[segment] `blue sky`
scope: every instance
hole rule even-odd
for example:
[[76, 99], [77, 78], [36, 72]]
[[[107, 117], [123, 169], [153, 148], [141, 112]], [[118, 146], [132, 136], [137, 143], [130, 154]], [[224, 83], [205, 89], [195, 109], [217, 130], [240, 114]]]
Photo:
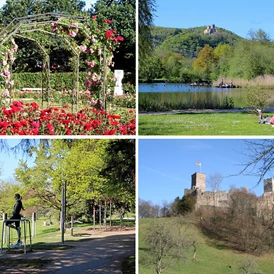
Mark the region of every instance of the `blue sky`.
[[[19, 160], [22, 159], [27, 160], [28, 164], [32, 165], [35, 159], [22, 154], [21, 152], [15, 155], [11, 153], [8, 154], [4, 152], [0, 152], [0, 165], [2, 172], [1, 176], [0, 174], [0, 179], [4, 181], [8, 181], [15, 182], [15, 180], [13, 177], [14, 171], [18, 166]], [[11, 139], [7, 139], [7, 144], [8, 142], [9, 146], [13, 147], [20, 142], [20, 139], [17, 139], [13, 138]]]
[[274, 4], [274, 0], [263, 0], [259, 1], [249, 0], [236, 0], [224, 1], [214, 0], [206, 1], [202, 0], [190, 1], [174, 0], [170, 1], [162, 0], [156, 0], [157, 6], [156, 16], [154, 22], [155, 26], [186, 28], [215, 24], [217, 28], [221, 27], [236, 33], [242, 37], [246, 38], [250, 29], [257, 30], [261, 28], [270, 35], [272, 40], [274, 40], [274, 18], [273, 14]]
[[[94, 0], [87, 0], [86, 1], [85, 0], [86, 4], [85, 8], [87, 9], [90, 8], [90, 5], [98, 1]], [[0, 8], [7, 2], [4, 0], [0, 0]]]
[[[246, 152], [246, 145], [243, 140], [233, 139], [139, 139], [139, 159], [138, 164], [139, 168], [138, 179], [139, 197], [145, 200], [150, 200], [155, 204], [161, 205], [164, 200], [171, 202], [178, 196], [182, 197], [184, 193], [184, 188], [191, 188], [191, 175], [196, 172], [200, 172], [200, 166], [196, 165], [196, 162], [202, 162], [201, 172], [206, 174], [207, 178], [211, 175], [218, 173], [225, 177], [221, 185], [221, 190], [228, 190], [232, 184], [239, 188], [246, 187], [250, 189], [256, 185], [259, 177], [247, 176], [228, 176], [238, 173], [242, 167], [241, 165], [247, 162], [248, 158], [242, 155], [241, 152]], [[259, 196], [263, 194], [263, 182], [252, 190]], [[274, 169], [267, 173], [266, 178], [272, 178]]]

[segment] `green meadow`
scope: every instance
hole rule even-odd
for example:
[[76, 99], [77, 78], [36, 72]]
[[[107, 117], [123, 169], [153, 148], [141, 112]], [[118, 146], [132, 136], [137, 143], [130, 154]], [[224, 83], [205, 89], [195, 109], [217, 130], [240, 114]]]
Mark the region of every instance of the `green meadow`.
[[[178, 135], [191, 136], [240, 136], [238, 135], [247, 136], [270, 136], [274, 135], [274, 127], [268, 124], [258, 124], [258, 117], [254, 114], [242, 112], [243, 113], [214, 113], [192, 114], [170, 114], [166, 115], [162, 114], [148, 115], [139, 115], [139, 135], [163, 135], [174, 136]], [[268, 113], [268, 116], [272, 117], [274, 113]]]
[[[191, 225], [190, 229], [195, 238], [197, 245], [196, 261], [191, 260], [193, 253], [192, 249], [188, 250], [186, 254], [187, 259], [185, 261], [181, 260], [174, 261], [174, 263], [162, 273], [173, 274], [202, 274], [206, 273], [213, 274], [224, 274], [228, 273], [233, 274], [248, 273], [239, 271], [239, 266], [251, 260], [257, 264], [257, 273], [272, 274], [274, 267], [274, 262], [273, 258], [274, 252], [270, 252], [260, 256], [253, 256], [249, 254], [230, 249], [201, 233], [201, 231], [196, 226]], [[167, 220], [163, 218], [156, 219], [139, 219], [139, 274], [152, 274], [156, 272], [152, 264], [143, 264], [150, 256], [149, 251], [145, 244], [146, 231], [150, 229], [150, 224], [152, 221], [163, 222]], [[172, 226], [169, 230], [172, 231]], [[247, 272], [252, 273], [254, 272]]]

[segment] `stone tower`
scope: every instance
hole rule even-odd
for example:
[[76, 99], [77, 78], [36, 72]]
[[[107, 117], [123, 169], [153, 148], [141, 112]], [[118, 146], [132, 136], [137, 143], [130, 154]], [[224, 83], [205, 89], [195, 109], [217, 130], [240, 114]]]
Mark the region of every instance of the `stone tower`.
[[265, 179], [264, 182], [264, 195], [269, 195], [274, 194], [274, 178], [268, 178], [270, 179]]
[[192, 175], [192, 183], [191, 188], [194, 189], [198, 189], [202, 191], [203, 192], [207, 191], [206, 190], [206, 174], [201, 173], [197, 172]]

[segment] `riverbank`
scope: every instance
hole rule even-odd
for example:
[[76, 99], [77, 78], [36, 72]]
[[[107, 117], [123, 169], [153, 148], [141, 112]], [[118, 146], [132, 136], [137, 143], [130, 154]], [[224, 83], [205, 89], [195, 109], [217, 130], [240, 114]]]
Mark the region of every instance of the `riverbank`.
[[[236, 108], [232, 109], [195, 109], [181, 110], [161, 111], [157, 112], [153, 111], [139, 111], [139, 115], [163, 115], [182, 114], [203, 114], [222, 113], [247, 113], [247, 111], [245, 109], [241, 108]], [[269, 113], [269, 114], [274, 112], [274, 107], [269, 107], [264, 110], [264, 113]]]
[[[211, 87], [214, 87], [223, 81], [225, 83], [229, 83], [233, 82], [233, 83], [236, 87], [240, 87], [245, 88], [251, 86], [258, 86], [264, 89], [274, 89], [274, 76], [270, 75], [267, 75], [263, 76], [259, 76], [251, 80], [248, 80], [240, 78], [236, 78], [220, 77], [216, 80], [210, 81], [204, 81], [206, 80], [197, 81], [200, 83], [207, 83], [211, 82], [212, 83]], [[160, 79], [154, 79], [151, 81], [144, 81], [143, 79], [139, 79], [139, 83], [152, 84], [162, 83], [169, 84], [176, 84], [174, 83], [189, 85], [189, 87], [191, 83], [197, 82], [195, 79], [192, 81], [186, 83], [180, 79], [166, 79], [162, 78]]]

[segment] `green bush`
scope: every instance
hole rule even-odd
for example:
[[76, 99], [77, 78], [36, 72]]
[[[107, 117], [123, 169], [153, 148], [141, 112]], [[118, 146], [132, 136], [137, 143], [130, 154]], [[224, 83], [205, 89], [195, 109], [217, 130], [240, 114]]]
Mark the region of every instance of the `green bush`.
[[[14, 73], [13, 75], [14, 85], [14, 89], [17, 90], [22, 90], [22, 88], [41, 88], [42, 84], [42, 73]], [[60, 90], [71, 90], [73, 86], [73, 76], [71, 72], [67, 72], [69, 73], [51, 73], [50, 76], [50, 81], [51, 89]], [[79, 90], [86, 90], [86, 88], [84, 84], [86, 77], [86, 73], [84, 72], [80, 72], [79, 75]]]

